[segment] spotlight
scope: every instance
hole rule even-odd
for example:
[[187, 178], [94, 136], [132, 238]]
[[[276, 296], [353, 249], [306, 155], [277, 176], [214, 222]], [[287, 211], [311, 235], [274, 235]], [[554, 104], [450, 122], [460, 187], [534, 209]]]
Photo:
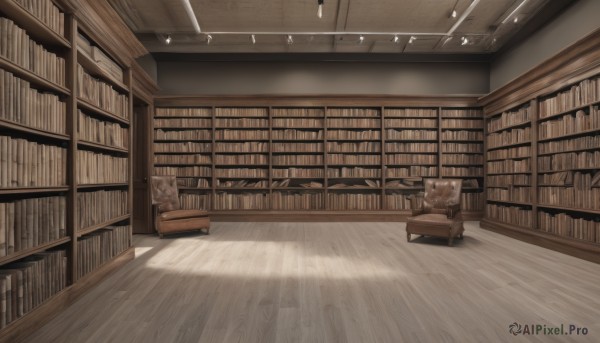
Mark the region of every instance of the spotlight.
[[167, 35], [166, 39], [165, 37], [165, 43], [168, 45], [170, 45], [172, 41], [172, 37], [170, 35]]
[[293, 44], [293, 39], [292, 35], [288, 35], [287, 38], [287, 44], [289, 45]]
[[453, 18], [456, 18], [457, 16], [457, 11], [455, 10], [453, 10], [451, 14], [452, 19]]
[[418, 37], [412, 36], [411, 36], [408, 43], [410, 44], [414, 44], [413, 43], [417, 38]]
[[461, 45], [463, 46], [468, 44], [469, 43], [469, 39], [468, 38], [463, 36], [462, 38], [461, 36]]
[[208, 34], [206, 37], [206, 43], [208, 46], [211, 42], [213, 38], [212, 35]]
[[256, 38], [254, 34], [251, 35], [251, 40], [252, 44], [256, 44]]
[[399, 38], [398, 35], [395, 35], [392, 41], [397, 44], [399, 42]]
[[515, 17], [513, 21], [515, 24], [518, 23], [519, 18], [517, 17], [519, 16]]
[[317, 14], [318, 18], [322, 18], [323, 12], [323, 6], [324, 0], [318, 0], [318, 9]]
[[365, 36], [361, 35], [359, 37], [359, 44], [362, 44], [363, 43], [365, 38], [363, 37]]

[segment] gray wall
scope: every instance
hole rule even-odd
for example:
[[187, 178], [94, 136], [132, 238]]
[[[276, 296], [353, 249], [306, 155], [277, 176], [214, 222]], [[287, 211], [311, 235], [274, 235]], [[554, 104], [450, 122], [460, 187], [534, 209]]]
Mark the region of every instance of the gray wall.
[[158, 78], [158, 73], [157, 64], [155, 60], [151, 54], [148, 54], [141, 57], [136, 60], [138, 63], [155, 82], [157, 82]]
[[193, 95], [252, 95], [256, 94], [275, 95], [346, 95], [350, 94], [373, 95], [438, 95], [461, 94], [484, 94], [489, 92], [489, 64], [481, 62], [432, 62], [422, 63], [400, 62], [235, 62], [158, 61], [158, 83], [162, 94]]
[[492, 62], [490, 76], [490, 90], [495, 90], [536, 66], [600, 27], [600, 0], [578, 0], [556, 18], [516, 46], [495, 58]]

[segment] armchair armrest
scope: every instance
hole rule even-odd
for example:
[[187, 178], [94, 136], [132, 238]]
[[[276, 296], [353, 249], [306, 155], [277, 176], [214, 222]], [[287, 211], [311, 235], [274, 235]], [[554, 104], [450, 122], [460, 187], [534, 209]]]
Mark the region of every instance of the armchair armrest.
[[448, 206], [447, 211], [447, 218], [451, 219], [456, 217], [459, 213], [461, 209], [460, 208], [460, 204], [454, 204], [456, 205], [452, 205]]

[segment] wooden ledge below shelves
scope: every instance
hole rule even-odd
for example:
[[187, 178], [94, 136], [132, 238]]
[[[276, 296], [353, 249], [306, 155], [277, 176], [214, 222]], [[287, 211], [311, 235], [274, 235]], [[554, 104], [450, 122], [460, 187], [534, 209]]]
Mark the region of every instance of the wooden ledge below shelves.
[[[223, 210], [221, 211], [211, 211], [209, 216], [212, 222], [244, 222], [248, 221], [253, 222], [405, 222], [411, 214], [409, 210], [395, 210], [349, 211], [301, 210], [297, 211], [285, 210], [247, 210], [227, 211]], [[483, 216], [483, 212], [478, 212], [468, 211], [463, 213], [463, 217], [465, 221], [480, 220]]]
[[26, 338], [36, 330], [40, 328], [77, 300], [81, 296], [99, 284], [104, 278], [130, 261], [134, 259], [135, 255], [134, 247], [131, 247], [122, 253], [100, 267], [95, 271], [88, 274], [74, 284], [67, 287], [33, 310], [24, 316], [16, 320], [10, 324], [0, 332], [0, 343], [11, 343], [24, 342]]
[[600, 244], [590, 243], [547, 233], [536, 230], [531, 230], [504, 223], [498, 222], [485, 218], [480, 221], [481, 228], [485, 229], [511, 237], [528, 243], [536, 245], [572, 256], [589, 261], [600, 264]]

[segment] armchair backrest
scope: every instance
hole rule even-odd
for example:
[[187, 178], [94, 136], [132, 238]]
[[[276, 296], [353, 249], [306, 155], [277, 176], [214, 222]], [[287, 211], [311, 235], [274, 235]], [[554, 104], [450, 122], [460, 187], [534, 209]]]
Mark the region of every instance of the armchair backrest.
[[158, 209], [159, 213], [171, 211], [180, 209], [180, 205], [177, 184], [176, 176], [151, 176], [151, 183], [152, 205], [158, 205]]
[[447, 207], [460, 204], [461, 197], [460, 197], [462, 186], [462, 179], [426, 179], [424, 184], [425, 188], [423, 203], [423, 209], [425, 213], [446, 213]]

